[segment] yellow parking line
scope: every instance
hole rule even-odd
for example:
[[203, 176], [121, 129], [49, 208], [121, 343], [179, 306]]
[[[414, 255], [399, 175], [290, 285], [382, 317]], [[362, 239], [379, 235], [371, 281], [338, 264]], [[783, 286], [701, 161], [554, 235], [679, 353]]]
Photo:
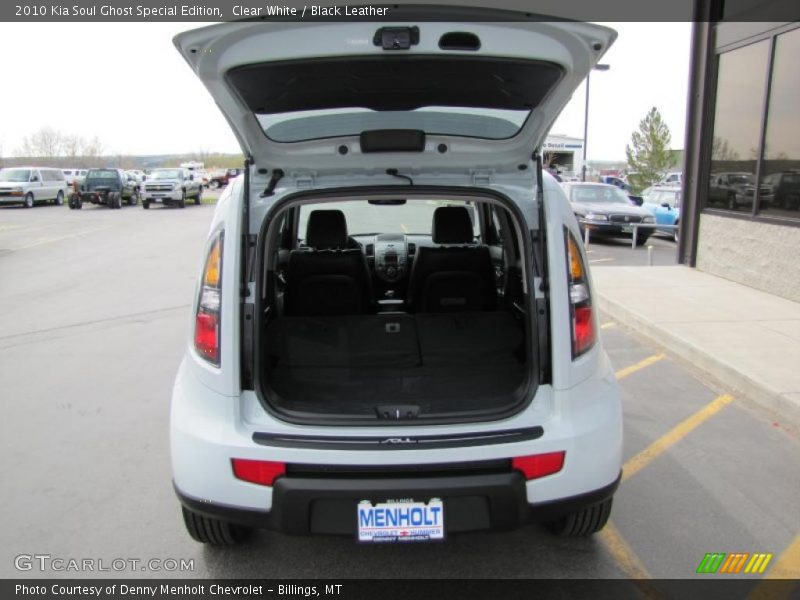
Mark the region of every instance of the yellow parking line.
[[60, 236], [39, 239], [35, 242], [12, 248], [15, 251], [27, 249], [68, 239], [76, 238], [85, 235], [109, 229], [113, 226], [106, 226], [75, 232]]
[[624, 464], [622, 481], [625, 481], [637, 473], [665, 451], [671, 447], [704, 422], [732, 402], [733, 397], [727, 394], [718, 397], [701, 409], [690, 416], [638, 454]]
[[617, 371], [615, 375], [618, 380], [626, 377], [661, 360], [666, 357], [664, 354], [655, 354], [635, 364]]
[[748, 600], [780, 600], [790, 598], [797, 587], [800, 576], [800, 535], [797, 535], [792, 542], [778, 558], [764, 578], [748, 597]]
[[764, 579], [800, 579], [800, 535], [797, 535], [789, 546], [778, 558]]
[[646, 579], [653, 579], [638, 557], [611, 521], [608, 521], [604, 528], [598, 533], [599, 537], [611, 554], [619, 567], [625, 573], [628, 578], [637, 580]]
[[605, 329], [612, 328], [616, 326], [616, 323], [614, 322], [608, 322], [601, 324], [601, 329]]

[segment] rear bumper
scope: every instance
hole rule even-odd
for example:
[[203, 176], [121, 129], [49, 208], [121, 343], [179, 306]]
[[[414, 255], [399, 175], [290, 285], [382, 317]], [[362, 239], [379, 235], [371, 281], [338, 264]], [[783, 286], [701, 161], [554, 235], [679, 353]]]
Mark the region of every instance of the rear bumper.
[[324, 534], [357, 536], [357, 505], [360, 500], [370, 500], [373, 504], [395, 498], [411, 498], [425, 502], [432, 498], [441, 498], [444, 502], [446, 533], [486, 530], [512, 530], [527, 523], [552, 520], [610, 498], [619, 485], [620, 477], [608, 485], [590, 492], [549, 502], [528, 503], [524, 478], [517, 472], [463, 476], [363, 479], [281, 477], [272, 488], [271, 509], [263, 511], [238, 508], [202, 501], [184, 494], [175, 485], [175, 490], [182, 505], [199, 514], [250, 527], [273, 530], [295, 535]]

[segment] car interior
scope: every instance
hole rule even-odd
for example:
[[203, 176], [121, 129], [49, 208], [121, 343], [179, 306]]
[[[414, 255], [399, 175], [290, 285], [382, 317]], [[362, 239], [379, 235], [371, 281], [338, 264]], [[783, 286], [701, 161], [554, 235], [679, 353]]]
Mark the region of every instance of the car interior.
[[485, 417], [491, 413], [501, 414], [517, 407], [528, 387], [530, 351], [526, 342], [527, 320], [519, 232], [511, 212], [497, 202], [441, 199], [380, 199], [308, 203], [285, 208], [274, 218], [264, 246], [261, 335], [257, 335], [260, 391], [272, 407], [299, 418], [321, 416], [360, 421]]

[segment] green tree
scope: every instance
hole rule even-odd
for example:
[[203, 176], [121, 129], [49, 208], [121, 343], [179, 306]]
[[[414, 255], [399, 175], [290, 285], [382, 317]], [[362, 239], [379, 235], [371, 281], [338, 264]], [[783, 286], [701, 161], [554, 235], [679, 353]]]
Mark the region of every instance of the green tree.
[[665, 171], [670, 168], [672, 161], [672, 155], [670, 149], [671, 135], [657, 108], [653, 107], [639, 124], [639, 129], [632, 134], [631, 143], [626, 146], [626, 156], [630, 173], [629, 179], [635, 191], [639, 191], [660, 181]]

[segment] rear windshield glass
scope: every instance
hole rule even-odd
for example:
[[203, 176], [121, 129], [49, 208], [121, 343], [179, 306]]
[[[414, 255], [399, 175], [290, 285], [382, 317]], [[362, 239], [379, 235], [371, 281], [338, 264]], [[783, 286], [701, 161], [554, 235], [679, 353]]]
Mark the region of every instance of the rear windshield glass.
[[371, 204], [365, 201], [344, 201], [302, 205], [300, 209], [298, 237], [305, 241], [308, 217], [313, 210], [340, 210], [344, 213], [349, 235], [376, 235], [380, 233], [431, 235], [434, 210], [441, 206], [465, 206], [471, 216], [476, 237], [480, 235], [479, 224], [475, 216], [473, 206], [470, 202], [441, 200], [419, 200], [415, 199], [399, 205], [381, 204]]
[[575, 202], [588, 202], [629, 203], [628, 197], [624, 192], [613, 186], [572, 186], [571, 200]]
[[322, 138], [356, 135], [364, 131], [383, 129], [416, 129], [431, 134], [464, 136], [488, 139], [504, 139], [514, 136], [525, 122], [530, 111], [524, 110], [479, 109], [459, 107], [424, 107], [410, 111], [379, 111], [351, 108], [304, 111], [290, 113], [257, 115], [260, 124], [268, 137], [276, 142], [291, 142]]
[[117, 172], [113, 170], [105, 169], [99, 169], [97, 170], [90, 170], [86, 177], [89, 179], [117, 179]]
[[364, 131], [380, 129], [412, 129], [434, 134], [500, 139], [512, 137], [518, 133], [533, 109], [540, 105], [563, 75], [563, 69], [557, 65], [541, 61], [480, 56], [370, 55], [262, 63], [236, 67], [226, 74], [227, 81], [254, 115], [269, 138], [280, 143], [322, 138], [357, 135]]

